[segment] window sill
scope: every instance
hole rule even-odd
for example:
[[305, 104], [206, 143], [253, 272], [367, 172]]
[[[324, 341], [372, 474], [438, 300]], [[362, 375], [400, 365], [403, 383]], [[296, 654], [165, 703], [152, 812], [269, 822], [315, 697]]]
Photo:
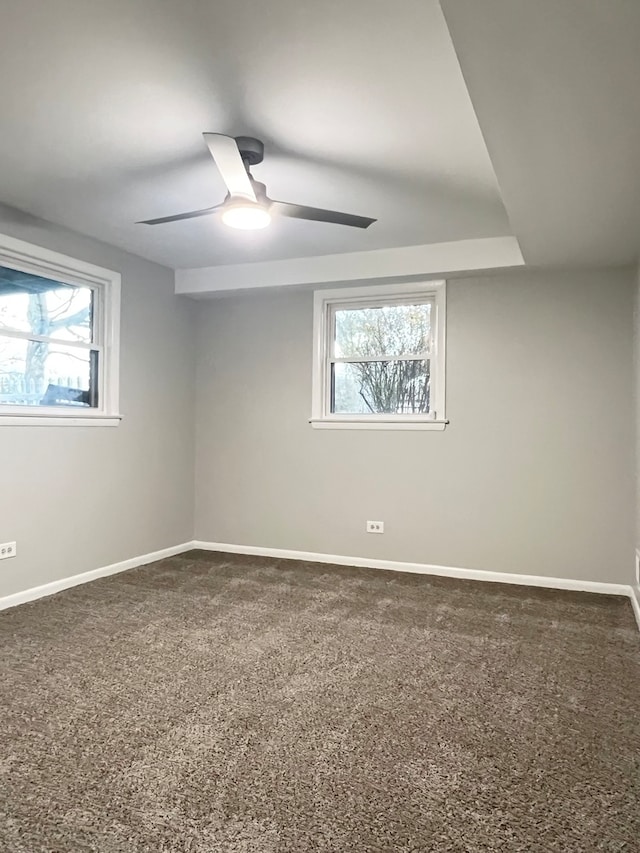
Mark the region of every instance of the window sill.
[[56, 427], [60, 426], [87, 427], [117, 427], [122, 419], [122, 415], [56, 415], [20, 414], [22, 415], [0, 413], [0, 426], [23, 426]]
[[385, 430], [389, 431], [402, 430], [414, 430], [443, 431], [449, 422], [448, 420], [421, 419], [375, 420], [364, 419], [330, 418], [315, 419], [311, 418], [309, 422], [314, 429], [346, 429], [369, 430]]

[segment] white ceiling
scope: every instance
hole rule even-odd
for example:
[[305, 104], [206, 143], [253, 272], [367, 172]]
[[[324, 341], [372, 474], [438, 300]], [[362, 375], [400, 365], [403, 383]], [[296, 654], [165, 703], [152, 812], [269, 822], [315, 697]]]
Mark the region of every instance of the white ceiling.
[[[1, 0], [0, 77], [12, 84], [0, 86], [0, 201], [99, 238], [174, 267], [198, 267], [507, 235], [511, 233], [496, 180], [439, 5], [435, 0], [268, 0]], [[274, 198], [376, 217], [379, 221], [367, 231], [319, 223], [280, 219], [264, 232], [233, 232], [214, 217], [152, 227], [133, 224], [137, 220], [208, 206], [223, 201], [225, 190], [202, 139], [203, 130], [257, 136], [266, 142], [266, 160], [253, 170]]]
[[637, 257], [640, 246], [640, 0], [443, 0], [442, 6], [499, 181], [509, 216], [526, 260], [533, 264], [572, 265], [629, 263]]
[[[0, 201], [177, 268], [207, 267], [515, 235], [529, 264], [627, 263], [637, 256], [640, 234], [640, 0], [441, 0], [444, 13], [434, 0], [50, 0], [1, 0], [0, 59]], [[214, 217], [155, 227], [135, 225], [135, 221], [221, 202], [225, 190], [200, 135], [204, 131], [258, 136], [266, 142], [266, 160], [253, 171], [274, 198], [376, 217], [380, 220], [366, 231], [284, 218], [262, 232], [233, 232]]]

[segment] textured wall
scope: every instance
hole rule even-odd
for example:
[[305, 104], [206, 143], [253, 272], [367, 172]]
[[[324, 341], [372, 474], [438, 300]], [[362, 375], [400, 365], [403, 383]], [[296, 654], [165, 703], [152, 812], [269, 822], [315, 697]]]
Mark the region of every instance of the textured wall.
[[0, 541], [17, 540], [18, 557], [0, 563], [0, 596], [191, 540], [193, 535], [193, 386], [194, 370], [192, 336], [193, 302], [173, 295], [173, 271], [4, 207], [0, 207], [0, 232], [118, 271], [122, 274], [121, 361], [121, 409], [123, 420], [118, 428], [58, 427], [0, 427]]
[[[196, 475], [196, 538], [204, 540], [629, 584], [632, 576], [634, 533], [634, 438], [632, 397], [633, 277], [629, 270], [606, 270], [583, 273], [509, 273], [448, 283], [447, 413], [452, 422], [445, 432], [320, 431], [310, 428], [312, 293], [256, 293], [216, 299], [200, 305], [197, 323]], [[364, 527], [366, 518], [386, 521], [384, 536], [366, 535]]]

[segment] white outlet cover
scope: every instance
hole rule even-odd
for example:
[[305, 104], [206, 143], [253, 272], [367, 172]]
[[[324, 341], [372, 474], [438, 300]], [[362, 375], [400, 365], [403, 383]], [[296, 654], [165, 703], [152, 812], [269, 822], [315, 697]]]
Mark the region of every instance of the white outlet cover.
[[374, 521], [368, 520], [366, 523], [366, 529], [367, 533], [382, 534], [384, 533], [384, 521]]
[[12, 558], [16, 556], [16, 541], [10, 542], [0, 543], [0, 560]]

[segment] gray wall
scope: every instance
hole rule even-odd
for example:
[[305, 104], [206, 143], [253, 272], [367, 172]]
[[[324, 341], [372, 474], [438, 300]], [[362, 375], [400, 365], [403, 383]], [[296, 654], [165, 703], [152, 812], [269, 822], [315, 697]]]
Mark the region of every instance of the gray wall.
[[[443, 432], [320, 431], [310, 428], [312, 295], [306, 292], [255, 293], [201, 302], [197, 322], [196, 486], [196, 538], [203, 540], [599, 581], [630, 583], [632, 576], [634, 537], [634, 437], [632, 396], [633, 274], [629, 269], [581, 273], [512, 273], [450, 282], [448, 293], [448, 428]], [[384, 536], [364, 534], [365, 519], [385, 520]]]
[[100, 243], [0, 206], [0, 232], [121, 272], [122, 276], [121, 365], [121, 411], [125, 417], [118, 428], [24, 427], [0, 427], [0, 541], [17, 540], [18, 557], [0, 562], [0, 596], [188, 541], [193, 538], [193, 467], [194, 355], [192, 341], [193, 302], [174, 295], [172, 271]]
[[635, 505], [636, 509], [635, 540], [636, 549], [640, 552], [640, 263], [638, 264], [634, 305], [634, 391], [635, 413], [635, 463], [636, 485], [636, 496]]

